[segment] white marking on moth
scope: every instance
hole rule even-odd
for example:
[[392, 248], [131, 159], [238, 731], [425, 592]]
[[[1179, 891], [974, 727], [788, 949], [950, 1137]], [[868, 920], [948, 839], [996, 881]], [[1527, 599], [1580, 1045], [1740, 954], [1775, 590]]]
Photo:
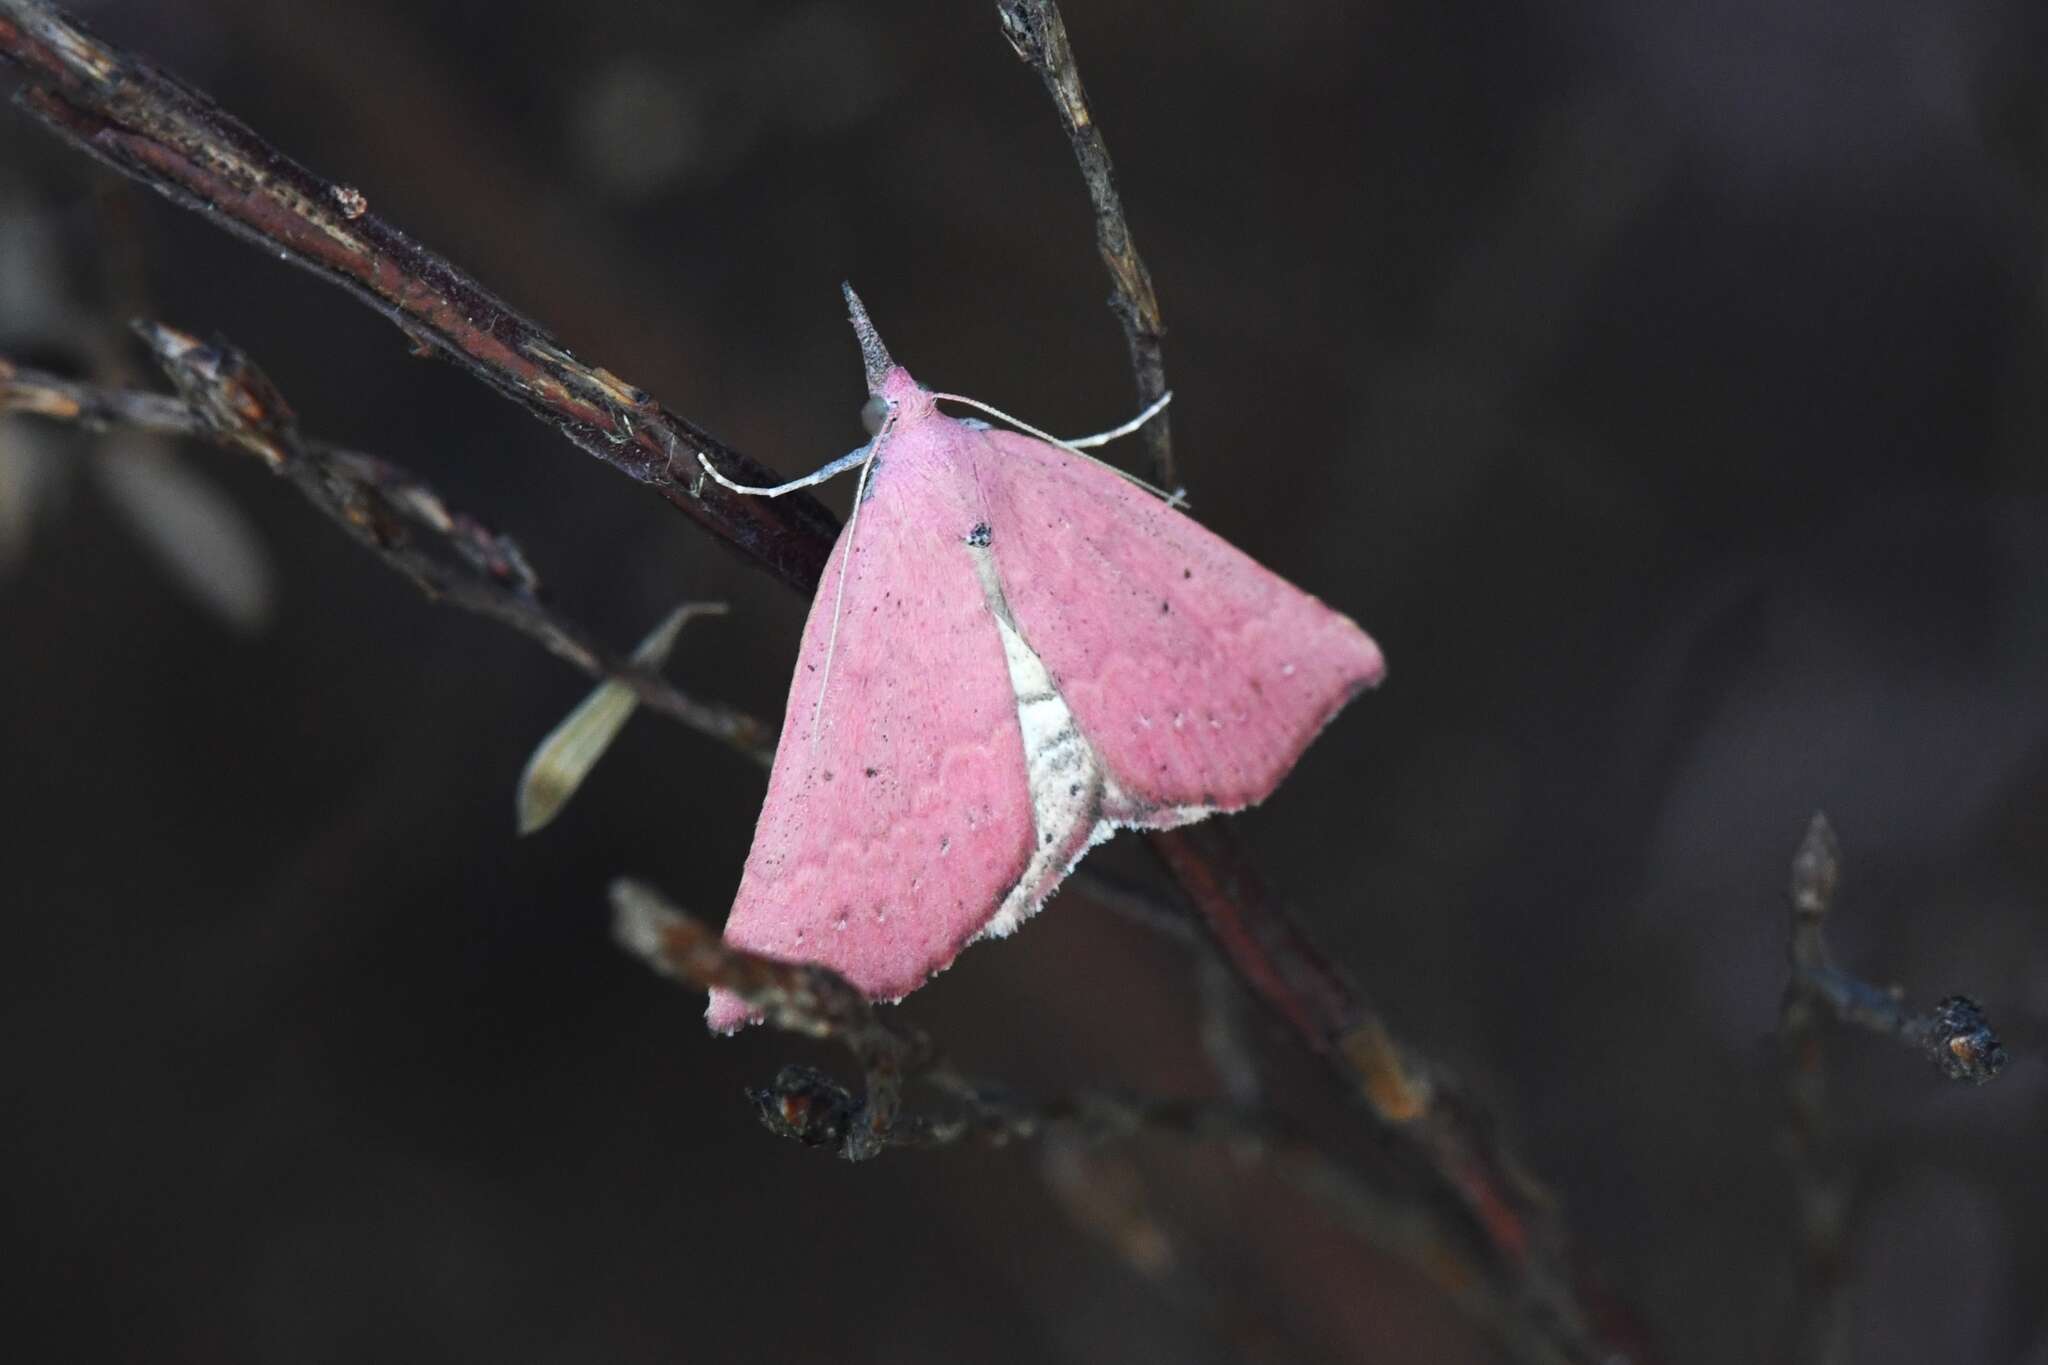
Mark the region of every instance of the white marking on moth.
[[1055, 688], [1042, 661], [1007, 620], [996, 617], [1017, 706], [1035, 834], [1033, 853], [1023, 874], [1011, 888], [984, 932], [987, 936], [1006, 936], [1034, 911], [1083, 850], [1110, 836], [1111, 828], [1099, 818], [1105, 778], [1100, 759], [1080, 731], [1064, 699]]
[[1292, 677], [1296, 671], [1296, 666], [1292, 663], [1286, 663], [1282, 665], [1281, 671], [1282, 677]]
[[[1007, 891], [979, 937], [1004, 937], [1032, 915], [1090, 848], [1107, 840], [1120, 827], [1166, 828], [1198, 820], [1220, 808], [1204, 803], [1160, 807], [1131, 797], [1115, 781], [1079, 725], [1044, 664], [1016, 624], [1003, 591], [993, 548], [967, 543], [990, 614], [997, 625], [1017, 709], [1033, 822], [1032, 852], [1022, 873]], [[1175, 730], [1184, 728], [1187, 717], [1182, 712], [1173, 716]], [[1152, 718], [1140, 715], [1138, 725], [1151, 729]]]
[[980, 936], [999, 937], [1009, 934], [1036, 910], [1087, 849], [1109, 838], [1115, 827], [1102, 814], [1106, 803], [1122, 801], [1042, 660], [1018, 631], [1010, 614], [990, 547], [970, 544], [966, 547], [974, 560], [987, 605], [998, 630], [1017, 709], [1033, 823], [1033, 851], [1022, 874], [1010, 888]]

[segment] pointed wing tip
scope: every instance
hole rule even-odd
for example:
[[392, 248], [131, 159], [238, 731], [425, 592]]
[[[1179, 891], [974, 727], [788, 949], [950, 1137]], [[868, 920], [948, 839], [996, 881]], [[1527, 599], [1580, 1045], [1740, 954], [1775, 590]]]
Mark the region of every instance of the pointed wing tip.
[[707, 1029], [714, 1034], [727, 1037], [733, 1036], [749, 1025], [760, 1022], [760, 1016], [750, 1011], [738, 997], [723, 991], [712, 991], [706, 1011], [705, 1018]]
[[1338, 614], [1355, 635], [1355, 643], [1358, 656], [1353, 694], [1376, 688], [1386, 679], [1388, 669], [1384, 652], [1376, 640], [1347, 615]]

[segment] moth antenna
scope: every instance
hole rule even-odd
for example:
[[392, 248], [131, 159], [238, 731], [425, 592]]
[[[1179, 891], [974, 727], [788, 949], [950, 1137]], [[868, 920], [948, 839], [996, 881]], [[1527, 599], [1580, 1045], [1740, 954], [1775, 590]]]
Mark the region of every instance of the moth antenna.
[[867, 383], [871, 393], [879, 394], [884, 380], [894, 367], [894, 363], [873, 325], [860, 299], [849, 282], [842, 282], [842, 290], [849, 308], [849, 314], [863, 357]]
[[[931, 393], [932, 399], [957, 402], [986, 413], [1026, 434], [1047, 442], [1103, 469], [1161, 499], [1170, 507], [1178, 509], [1188, 506], [1184, 489], [1169, 492], [1129, 472], [1089, 454], [1079, 444], [1053, 436], [979, 400], [951, 393]], [[1170, 398], [1170, 393], [1123, 428], [1104, 434], [1099, 438], [1083, 438], [1084, 442], [1100, 443], [1138, 427], [1164, 407]]]
[[[703, 452], [698, 453], [698, 463], [711, 479], [725, 489], [743, 495], [773, 498], [820, 484], [869, 461], [876, 443], [872, 442], [826, 465], [809, 475], [774, 486], [753, 486], [739, 484], [720, 473]], [[842, 285], [861, 350], [870, 391], [878, 397], [883, 381], [895, 365], [874, 328], [862, 303], [850, 283]]]
[[842, 538], [846, 548], [841, 558], [826, 656], [811, 719], [810, 741], [814, 747], [817, 743], [822, 714], [822, 706], [828, 689], [842, 614], [844, 594], [854, 545], [854, 538], [866, 492], [875, 453], [879, 451], [892, 423], [886, 423], [865, 449], [868, 455], [862, 464], [853, 504]]
[[1064, 445], [1074, 448], [1094, 448], [1138, 431], [1168, 406], [1172, 400], [1172, 392], [1168, 391], [1132, 419], [1113, 429], [1085, 437], [1070, 438]]
[[864, 463], [870, 458], [871, 443], [831, 462], [809, 475], [774, 486], [751, 486], [739, 484], [722, 475], [701, 451], [697, 456], [699, 464], [714, 482], [731, 491], [742, 495], [774, 498], [822, 483]]

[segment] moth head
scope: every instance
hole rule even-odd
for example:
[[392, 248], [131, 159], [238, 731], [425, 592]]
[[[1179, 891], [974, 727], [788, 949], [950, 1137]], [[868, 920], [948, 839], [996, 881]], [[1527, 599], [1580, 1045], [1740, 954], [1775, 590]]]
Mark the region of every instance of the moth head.
[[891, 412], [892, 406], [888, 399], [877, 394], [871, 396], [864, 404], [861, 410], [861, 420], [864, 428], [870, 436], [879, 435]]
[[871, 436], [879, 436], [893, 418], [903, 416], [916, 417], [931, 410], [931, 399], [909, 374], [892, 360], [874, 327], [860, 299], [848, 283], [842, 286], [848, 306], [850, 318], [861, 348], [870, 397], [862, 411], [862, 421]]

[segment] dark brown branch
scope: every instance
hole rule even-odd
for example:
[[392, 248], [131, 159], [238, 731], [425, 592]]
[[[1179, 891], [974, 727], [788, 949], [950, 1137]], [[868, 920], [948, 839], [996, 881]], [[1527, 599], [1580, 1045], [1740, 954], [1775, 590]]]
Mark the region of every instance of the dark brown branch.
[[903, 1078], [931, 1062], [931, 1048], [922, 1035], [900, 1031], [888, 1024], [858, 989], [826, 967], [782, 962], [728, 946], [716, 931], [673, 907], [649, 886], [622, 878], [611, 885], [615, 932], [620, 943], [655, 968], [701, 989], [729, 991], [762, 1015], [765, 1023], [785, 1031], [839, 1041], [851, 1051], [866, 1077], [866, 1096], [857, 1103], [813, 1072], [788, 1068], [778, 1080], [788, 1082], [778, 1131], [813, 1146], [831, 1145], [851, 1161], [872, 1158], [893, 1145], [908, 1145], [897, 1133]]
[[[143, 324], [138, 331], [184, 396], [177, 398], [124, 388], [77, 383], [0, 359], [0, 412], [28, 413], [97, 430], [115, 427], [203, 440], [235, 452], [255, 455], [388, 566], [414, 582], [428, 597], [480, 614], [520, 631], [592, 678], [612, 678], [630, 688], [646, 706], [725, 743], [765, 765], [772, 755], [773, 731], [744, 712], [688, 698], [657, 674], [615, 655], [540, 599], [540, 583], [515, 542], [445, 504], [431, 488], [387, 461], [302, 437], [289, 407], [257, 367], [232, 348], [211, 346], [160, 324]], [[453, 546], [461, 562], [452, 564], [425, 553], [412, 533], [421, 529]]]
[[[1148, 407], [1167, 393], [1163, 356], [1164, 325], [1150, 275], [1136, 249], [1116, 186], [1108, 148], [1091, 115], [1061, 14], [1052, 0], [1001, 0], [996, 9], [1006, 38], [1020, 59], [1042, 78], [1066, 129], [1083, 176], [1095, 216], [1098, 249], [1115, 285], [1110, 305], [1123, 328], [1135, 378], [1140, 409]], [[1179, 487], [1171, 446], [1170, 411], [1149, 423], [1142, 429], [1156, 485], [1172, 491]]]
[[835, 520], [819, 503], [800, 495], [772, 500], [735, 496], [701, 478], [696, 456], [704, 454], [738, 482], [779, 483], [772, 473], [726, 447], [608, 370], [576, 360], [551, 334], [371, 211], [355, 188], [324, 179], [280, 153], [198, 91], [101, 40], [42, 0], [0, 0], [0, 53], [29, 76], [16, 103], [75, 146], [245, 239], [342, 287], [395, 322], [421, 351], [441, 354], [548, 423], [586, 451], [656, 491], [793, 588], [813, 589], [836, 532]]
[[1239, 835], [1225, 822], [1209, 822], [1154, 836], [1154, 843], [1238, 974], [1304, 1046], [1322, 1057], [1349, 1090], [1364, 1099], [1412, 1158], [1426, 1166], [1447, 1188], [1490, 1260], [1503, 1297], [1533, 1305], [1566, 1359], [1643, 1362], [1655, 1358], [1639, 1326], [1582, 1259], [1573, 1242], [1557, 1199], [1526, 1170], [1483, 1105], [1450, 1074], [1399, 1043], [1345, 974], [1327, 959], [1260, 878]]
[[1785, 1109], [1784, 1146], [1792, 1180], [1799, 1262], [1793, 1310], [1781, 1348], [1782, 1360], [1820, 1365], [1848, 1359], [1847, 1241], [1856, 1190], [1852, 1176], [1835, 1149], [1829, 1131], [1822, 1021], [1827, 1017], [1901, 1040], [1952, 1079], [1978, 1085], [1992, 1079], [2006, 1063], [2006, 1053], [1978, 1006], [1964, 996], [1951, 996], [1926, 1013], [1907, 1011], [1897, 993], [1872, 986], [1834, 965], [1824, 929], [1839, 886], [1841, 853], [1827, 816], [1816, 812], [1794, 858], [1789, 889], [1791, 973], [1781, 1007], [1779, 1030]]
[[[1224, 1143], [1245, 1159], [1261, 1162], [1310, 1195], [1362, 1240], [1409, 1262], [1524, 1359], [1553, 1365], [1597, 1359], [1559, 1344], [1549, 1323], [1488, 1280], [1459, 1241], [1446, 1238], [1442, 1221], [1423, 1201], [1391, 1197], [1270, 1116], [1226, 1105], [1091, 1092], [1060, 1100], [1033, 1102], [956, 1072], [925, 1035], [892, 1023], [850, 983], [825, 967], [782, 962], [729, 946], [714, 931], [642, 883], [621, 879], [611, 886], [616, 938], [655, 969], [703, 990], [730, 990], [777, 1028], [846, 1045], [864, 1076], [864, 1093], [858, 1096], [813, 1067], [789, 1066], [749, 1096], [765, 1126], [781, 1136], [859, 1161], [895, 1148], [925, 1148], [971, 1143], [997, 1146], [1056, 1137], [1093, 1143], [1153, 1135], [1188, 1141]], [[905, 1108], [904, 1091], [912, 1082], [930, 1087], [951, 1103], [949, 1113], [919, 1113]]]

